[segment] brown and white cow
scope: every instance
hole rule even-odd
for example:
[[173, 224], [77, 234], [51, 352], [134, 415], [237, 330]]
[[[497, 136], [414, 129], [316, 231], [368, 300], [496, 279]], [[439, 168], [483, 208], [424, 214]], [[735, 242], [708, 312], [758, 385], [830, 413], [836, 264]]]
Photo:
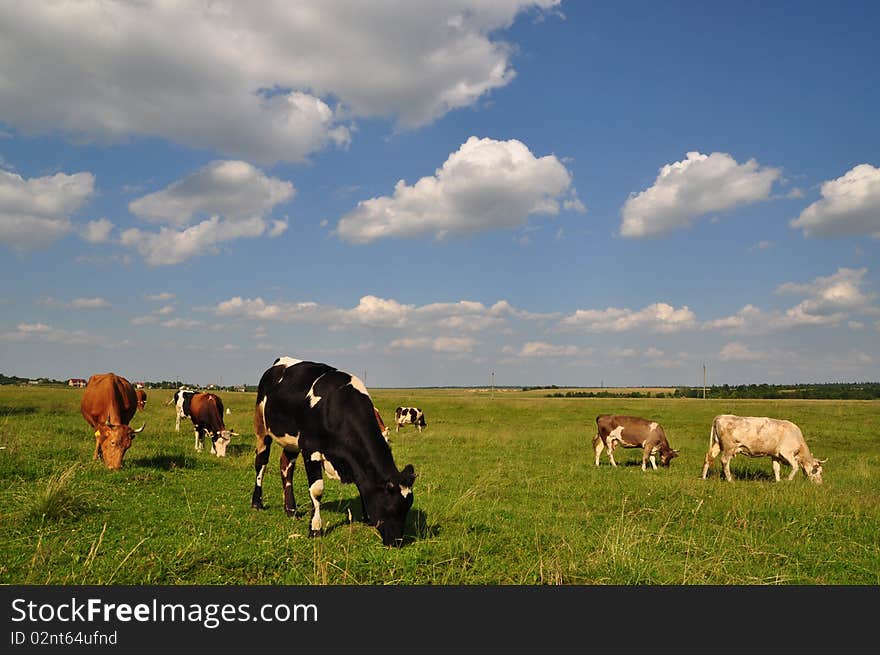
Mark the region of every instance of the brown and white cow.
[[117, 470], [121, 468], [125, 453], [131, 447], [134, 436], [145, 428], [145, 424], [140, 428], [135, 430], [128, 426], [137, 409], [137, 397], [131, 383], [123, 377], [108, 372], [104, 374], [95, 374], [90, 377], [81, 401], [81, 413], [90, 426], [94, 429], [95, 445], [93, 461], [100, 456], [108, 469]]
[[720, 454], [724, 475], [727, 481], [733, 482], [730, 466], [731, 459], [740, 453], [753, 457], [771, 456], [774, 476], [776, 481], [780, 481], [780, 469], [783, 461], [789, 464], [792, 469], [787, 479], [792, 480], [797, 473], [798, 469], [802, 468], [810, 481], [817, 484], [822, 484], [822, 465], [826, 460], [820, 460], [813, 457], [799, 427], [791, 421], [764, 417], [740, 417], [735, 415], [725, 414], [714, 417], [710, 434], [708, 451], [705, 457], [701, 478], [705, 479], [715, 458]]
[[384, 423], [378, 409], [374, 406], [373, 408], [377, 422], [381, 431], [383, 437], [384, 437], [387, 443], [388, 437], [390, 430]]
[[225, 457], [228, 445], [231, 440], [232, 436], [239, 436], [234, 431], [226, 428], [223, 420], [224, 410], [222, 401], [215, 393], [194, 393], [189, 402], [189, 416], [194, 426], [195, 436], [195, 451], [202, 452], [205, 434], [210, 435], [212, 442], [211, 453], [219, 457]]
[[655, 455], [659, 452], [661, 466], [668, 466], [673, 458], [677, 456], [679, 451], [670, 447], [664, 430], [658, 422], [638, 417], [619, 415], [600, 415], [596, 417], [597, 433], [592, 442], [595, 454], [595, 465], [599, 467], [600, 455], [603, 449], [607, 449], [609, 459], [613, 466], [617, 466], [613, 456], [613, 451], [617, 445], [626, 448], [642, 448], [643, 452], [641, 469], [646, 472], [646, 465], [649, 460], [653, 469], [657, 469]]
[[137, 401], [137, 408], [140, 410], [144, 409], [147, 399], [147, 395], [143, 389], [137, 389], [135, 390]]

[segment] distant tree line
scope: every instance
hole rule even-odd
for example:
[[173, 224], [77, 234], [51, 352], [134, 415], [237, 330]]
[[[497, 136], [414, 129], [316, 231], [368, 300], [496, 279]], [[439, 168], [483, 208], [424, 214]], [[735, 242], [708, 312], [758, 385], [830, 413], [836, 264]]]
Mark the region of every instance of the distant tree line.
[[[880, 399], [880, 382], [854, 382], [852, 383], [814, 383], [783, 385], [774, 385], [765, 383], [741, 385], [715, 385], [706, 387], [706, 397], [716, 399], [826, 399], [849, 400], [871, 400]], [[585, 398], [606, 398], [610, 397], [625, 398], [703, 398], [703, 387], [692, 387], [680, 386], [669, 392], [650, 392], [605, 390], [601, 391], [572, 391], [547, 394], [546, 397]]]

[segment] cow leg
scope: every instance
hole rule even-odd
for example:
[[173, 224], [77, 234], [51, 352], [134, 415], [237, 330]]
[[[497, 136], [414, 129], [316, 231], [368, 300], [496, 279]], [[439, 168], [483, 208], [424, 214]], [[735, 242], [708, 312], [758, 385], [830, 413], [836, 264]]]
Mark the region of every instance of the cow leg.
[[175, 431], [176, 430], [178, 433], [180, 430], [180, 420], [181, 418], [179, 414], [176, 417]]
[[595, 454], [595, 465], [598, 467], [600, 464], [600, 455], [604, 447], [604, 443], [599, 434], [597, 434], [593, 439], [592, 443]]
[[197, 426], [194, 431], [195, 433], [195, 450], [200, 453], [203, 449], [203, 435], [201, 429]]
[[791, 465], [792, 469], [787, 479], [790, 481], [794, 479], [798, 472], [799, 467], [799, 463], [796, 456], [792, 455], [789, 457], [785, 457], [786, 461]]
[[722, 453], [721, 457], [721, 461], [725, 477], [728, 482], [732, 482], [733, 478], [730, 469], [730, 462], [734, 456], [726, 453]]
[[320, 503], [324, 490], [324, 486], [322, 468], [322, 463], [320, 459], [314, 460], [306, 456], [304, 451], [303, 456], [309, 488], [309, 493], [312, 506], [312, 514], [310, 522], [309, 538], [320, 536], [323, 531], [323, 525], [320, 513]]
[[774, 475], [775, 481], [778, 482], [780, 481], [780, 475], [781, 463], [775, 456], [772, 460], [772, 467]]
[[613, 456], [613, 452], [615, 447], [615, 443], [612, 439], [607, 444], [607, 448], [608, 454], [611, 464], [615, 467], [617, 466], [616, 462]]
[[280, 460], [280, 471], [283, 490], [283, 494], [284, 508], [287, 515], [293, 517], [297, 517], [296, 504], [293, 492], [293, 476], [296, 460], [298, 453], [282, 449]]
[[253, 490], [251, 507], [255, 509], [263, 509], [262, 496], [262, 482], [269, 458], [271, 442], [271, 437], [267, 435], [258, 435], [255, 457], [255, 485]]
[[701, 478], [706, 480], [709, 469], [720, 452], [720, 446], [714, 441], [710, 446], [705, 457]]
[[211, 433], [211, 451], [210, 451], [212, 455], [216, 455], [216, 450], [215, 445], [217, 437], [215, 433]]

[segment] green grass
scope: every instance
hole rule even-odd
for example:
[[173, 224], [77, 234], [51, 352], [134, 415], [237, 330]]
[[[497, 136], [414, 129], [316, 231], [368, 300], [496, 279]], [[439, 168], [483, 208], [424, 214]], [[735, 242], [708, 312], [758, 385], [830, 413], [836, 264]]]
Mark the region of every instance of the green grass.
[[[245, 435], [231, 444], [226, 459], [195, 452], [190, 422], [174, 432], [174, 408], [163, 404], [172, 391], [154, 390], [132, 424], [147, 423], [116, 473], [91, 460], [94, 438], [78, 411], [82, 390], [5, 387], [0, 388], [0, 584], [241, 584], [620, 585], [877, 585], [880, 581], [880, 433], [880, 401], [855, 401], [628, 399], [556, 399], [526, 392], [455, 389], [374, 389], [373, 398], [389, 425], [397, 404], [424, 408], [429, 427], [420, 435], [411, 425], [389, 436], [398, 467], [412, 462], [418, 474], [404, 548], [384, 548], [376, 530], [347, 518], [360, 513], [356, 487], [327, 481], [322, 508], [327, 534], [309, 540], [307, 518], [289, 519], [282, 510], [277, 447], [272, 448], [271, 469], [264, 482], [266, 511], [249, 508], [253, 479], [252, 394], [224, 392], [228, 426]], [[801, 472], [793, 482], [774, 483], [769, 458], [734, 458], [734, 484], [720, 480], [717, 460], [708, 481], [699, 480], [712, 416], [725, 412], [786, 418], [800, 424], [815, 456], [827, 459], [822, 487], [810, 484]], [[595, 415], [608, 412], [637, 414], [660, 421], [680, 455], [668, 470], [641, 472], [639, 450], [617, 450], [614, 470], [603, 453], [600, 468], [594, 466], [590, 441], [595, 432]], [[310, 507], [302, 462], [297, 463], [294, 487], [300, 509]]]

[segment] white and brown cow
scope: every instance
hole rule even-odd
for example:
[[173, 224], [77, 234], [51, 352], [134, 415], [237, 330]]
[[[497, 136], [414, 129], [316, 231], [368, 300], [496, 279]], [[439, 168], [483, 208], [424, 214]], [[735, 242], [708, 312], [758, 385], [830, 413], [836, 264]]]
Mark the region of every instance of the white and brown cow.
[[375, 416], [383, 437], [384, 437], [387, 443], [388, 440], [388, 436], [390, 429], [385, 425], [383, 420], [378, 409], [374, 406], [374, 410]]
[[420, 408], [414, 407], [397, 407], [395, 411], [396, 425], [396, 431], [397, 433], [402, 425], [411, 424], [417, 427], [419, 433], [426, 427], [426, 423], [424, 413]]
[[224, 423], [224, 409], [222, 401], [215, 393], [196, 393], [190, 398], [189, 409], [189, 415], [194, 426], [195, 434], [195, 450], [199, 452], [203, 451], [204, 438], [206, 434], [210, 435], [212, 442], [211, 453], [219, 457], [225, 457], [228, 445], [232, 437], [239, 435], [232, 430], [227, 429]]
[[617, 445], [626, 448], [643, 448], [641, 469], [646, 472], [646, 465], [649, 460], [652, 468], [657, 469], [655, 455], [659, 453], [661, 466], [668, 466], [673, 458], [677, 456], [679, 451], [670, 447], [664, 430], [658, 422], [638, 417], [619, 415], [600, 415], [596, 417], [597, 433], [592, 442], [595, 454], [595, 465], [599, 467], [600, 455], [603, 449], [607, 449], [609, 460], [613, 466], [617, 466], [613, 456], [613, 451]]
[[140, 410], [145, 409], [146, 402], [147, 400], [147, 396], [146, 392], [142, 389], [139, 388], [135, 390], [137, 401], [137, 408]]
[[377, 528], [385, 545], [401, 545], [407, 514], [413, 503], [414, 470], [411, 464], [398, 471], [387, 442], [382, 436], [369, 393], [360, 378], [325, 364], [282, 357], [263, 373], [258, 386], [254, 420], [256, 439], [255, 469], [256, 477], [251, 506], [262, 510], [262, 482], [268, 461], [272, 440], [281, 446], [280, 470], [284, 494], [284, 508], [289, 517], [297, 515], [292, 483], [295, 460], [301, 452], [306, 472], [312, 509], [309, 536], [314, 537], [324, 532], [319, 503], [324, 491], [323, 472], [344, 483], [354, 483], [358, 488], [365, 522]]
[[137, 398], [131, 383], [124, 377], [109, 372], [102, 374], [95, 374], [90, 377], [81, 401], [81, 414], [94, 431], [95, 445], [93, 460], [101, 458], [108, 469], [117, 470], [121, 468], [124, 456], [132, 444], [134, 436], [144, 430], [145, 424], [140, 428], [135, 430], [128, 425], [137, 410]]
[[785, 462], [792, 467], [787, 480], [792, 480], [797, 473], [798, 469], [802, 468], [810, 481], [817, 484], [822, 484], [822, 465], [826, 460], [814, 459], [799, 427], [791, 421], [764, 417], [740, 417], [735, 415], [726, 414], [715, 416], [710, 433], [708, 451], [705, 457], [701, 478], [706, 479], [710, 468], [716, 457], [720, 454], [724, 475], [727, 481], [733, 481], [729, 463], [739, 452], [753, 457], [768, 456], [772, 458], [772, 465], [775, 481], [780, 481], [781, 462]]

